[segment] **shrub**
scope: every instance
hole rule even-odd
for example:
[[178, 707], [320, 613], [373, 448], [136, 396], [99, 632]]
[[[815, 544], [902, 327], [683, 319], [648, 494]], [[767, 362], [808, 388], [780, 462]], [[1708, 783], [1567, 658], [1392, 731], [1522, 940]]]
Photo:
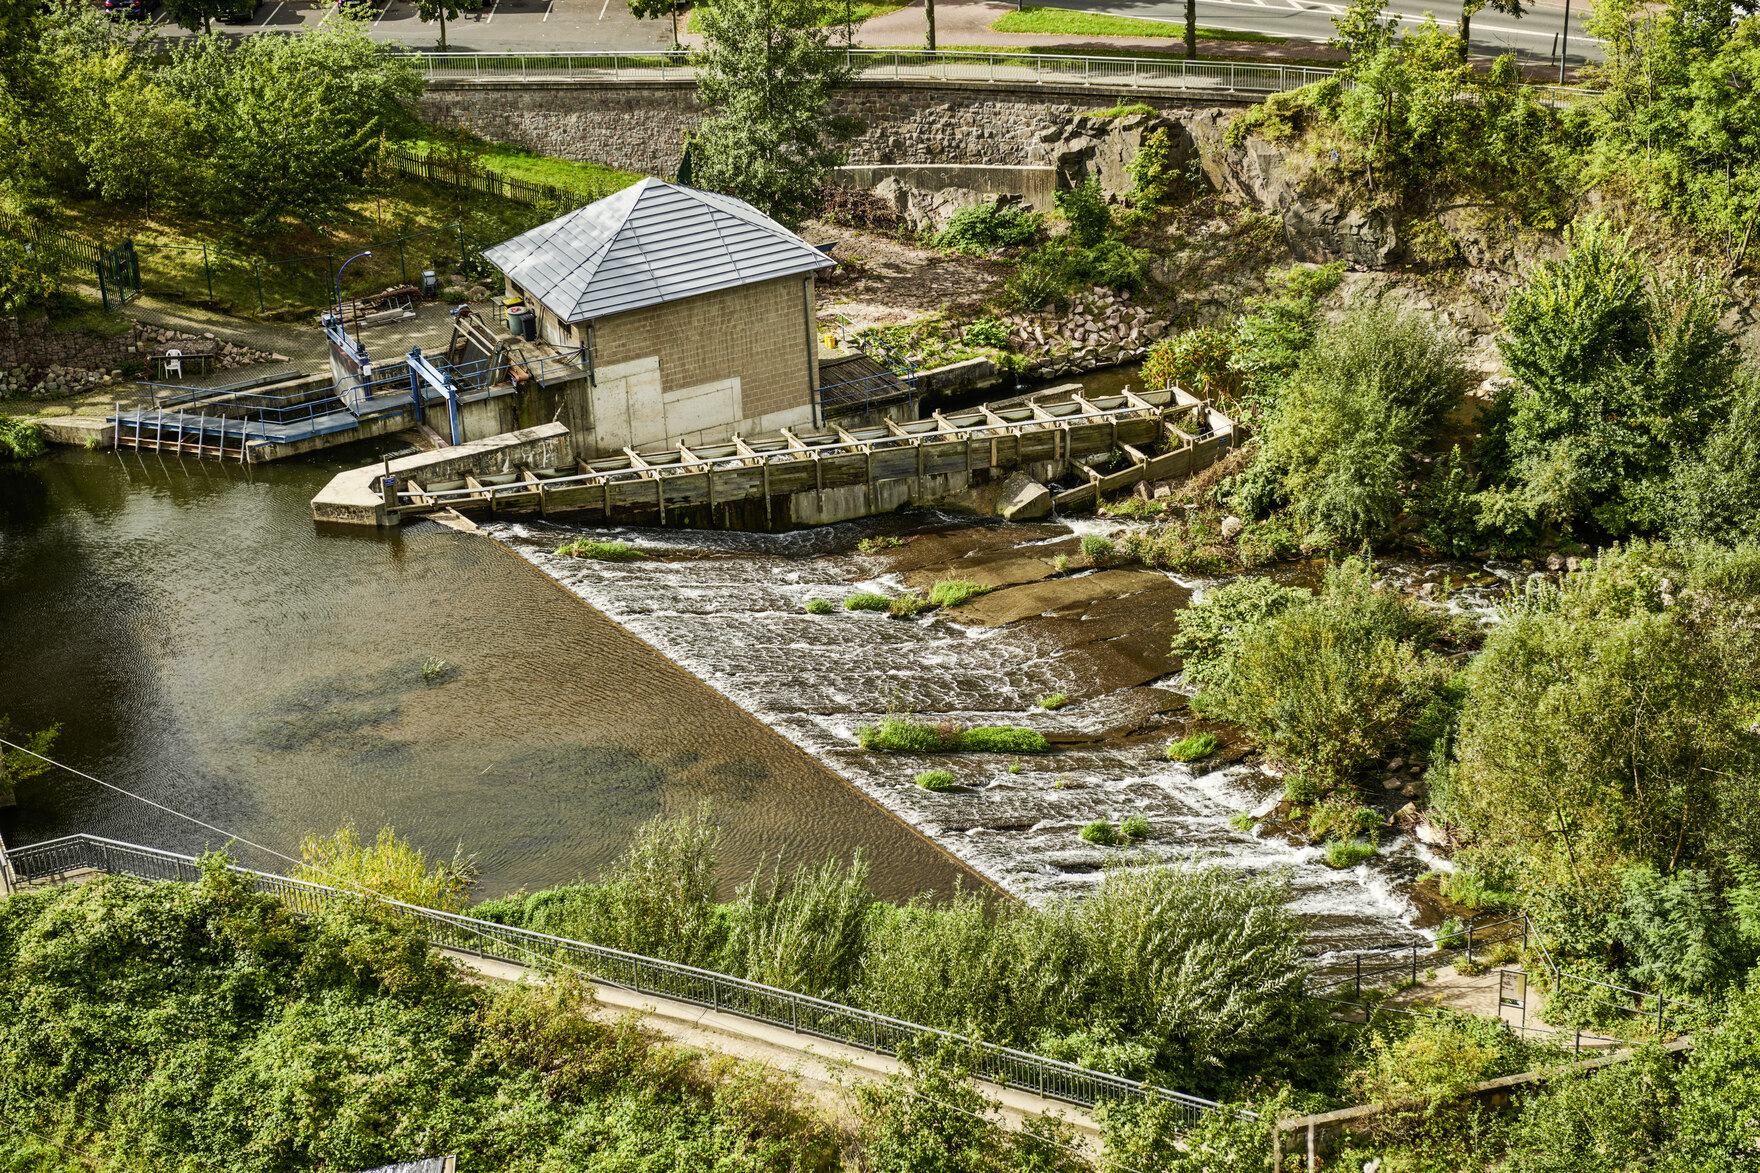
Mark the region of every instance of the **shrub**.
[[1117, 559], [1118, 553], [1116, 545], [1109, 539], [1100, 535], [1089, 534], [1082, 537], [1080, 547], [1082, 556], [1095, 566], [1103, 567], [1112, 565]]
[[1419, 1100], [1432, 1107], [1451, 1101], [1472, 1084], [1525, 1070], [1552, 1053], [1549, 1048], [1525, 1043], [1500, 1020], [1447, 1010], [1414, 1019], [1410, 1030], [1371, 1035], [1366, 1054], [1347, 1079], [1351, 1092], [1365, 1101], [1397, 1102]]
[[1327, 866], [1336, 869], [1343, 869], [1353, 867], [1374, 856], [1378, 849], [1373, 842], [1361, 840], [1335, 840], [1326, 845], [1324, 860]]
[[1171, 644], [1171, 653], [1182, 660], [1183, 679], [1189, 684], [1204, 687], [1218, 686], [1228, 677], [1247, 631], [1312, 598], [1305, 589], [1282, 586], [1269, 578], [1243, 577], [1217, 589], [1206, 591], [1202, 598], [1180, 614], [1178, 631]]
[[557, 548], [556, 554], [572, 557], [608, 561], [626, 561], [650, 557], [622, 542], [578, 538]]
[[29, 459], [43, 454], [47, 447], [45, 435], [40, 425], [33, 420], [21, 419], [0, 413], [0, 456], [12, 459]]
[[957, 785], [957, 777], [949, 770], [936, 768], [924, 771], [918, 774], [915, 779], [916, 784], [926, 790], [938, 792], [950, 790]]
[[1009, 346], [1009, 334], [1008, 327], [996, 318], [986, 316], [975, 319], [965, 326], [962, 337], [964, 342], [969, 346], [1005, 349]]
[[1232, 348], [1229, 336], [1215, 329], [1201, 328], [1158, 341], [1149, 348], [1141, 370], [1144, 387], [1157, 390], [1176, 385], [1200, 398], [1215, 399], [1234, 396], [1240, 389], [1240, 375], [1230, 367]]
[[969, 580], [945, 579], [933, 584], [928, 593], [928, 602], [934, 606], [945, 607], [957, 606], [974, 597], [989, 593], [992, 588]]
[[903, 539], [890, 535], [874, 535], [860, 540], [855, 548], [862, 553], [872, 553], [887, 549], [898, 548], [905, 545]]
[[828, 600], [821, 598], [815, 598], [807, 601], [804, 608], [807, 613], [815, 615], [824, 615], [833, 613], [835, 609], [833, 604]]
[[1031, 729], [1011, 726], [980, 726], [965, 730], [960, 736], [959, 745], [961, 749], [974, 752], [1015, 753], [1037, 753], [1046, 752], [1049, 746], [1043, 734]]
[[1107, 820], [1096, 820], [1083, 826], [1079, 832], [1080, 838], [1089, 843], [1102, 846], [1115, 846], [1121, 842], [1118, 830]]
[[1172, 742], [1166, 747], [1165, 756], [1167, 760], [1181, 762], [1192, 762], [1201, 760], [1212, 755], [1218, 747], [1220, 741], [1214, 733], [1207, 731], [1203, 731]]
[[1040, 697], [1037, 701], [1038, 706], [1046, 710], [1055, 710], [1065, 706], [1070, 702], [1066, 693], [1060, 691], [1055, 693]]
[[1371, 568], [1354, 559], [1328, 571], [1325, 589], [1317, 599], [1291, 606], [1246, 628], [1220, 682], [1200, 696], [1201, 704], [1243, 727], [1276, 759], [1290, 765], [1307, 789], [1319, 795], [1350, 779], [1362, 766], [1402, 738], [1450, 675], [1446, 663], [1413, 645], [1424, 634], [1421, 622], [1397, 596], [1374, 590]]
[[1016, 272], [1005, 286], [1005, 300], [1018, 309], [1036, 310], [1051, 302], [1062, 302], [1078, 290], [1097, 286], [1128, 292], [1140, 289], [1146, 280], [1153, 255], [1148, 250], [1132, 247], [1117, 239], [1108, 239], [1090, 248], [1071, 243], [1068, 239], [1060, 238], [1048, 242], [1022, 257]]
[[425, 853], [399, 837], [391, 826], [382, 827], [371, 845], [364, 844], [351, 821], [327, 838], [308, 835], [301, 842], [302, 865], [293, 872], [294, 877], [325, 885], [365, 888], [402, 902], [452, 912], [461, 912], [477, 873], [473, 860], [459, 852], [452, 861], [430, 862]]
[[1151, 833], [1151, 825], [1146, 816], [1139, 814], [1129, 816], [1120, 823], [1120, 832], [1129, 839], [1138, 840], [1146, 839]]
[[935, 239], [937, 247], [972, 253], [983, 253], [999, 248], [1031, 246], [1043, 238], [1045, 230], [1043, 217], [1024, 205], [993, 200], [959, 209]]
[[1055, 193], [1055, 205], [1058, 213], [1070, 222], [1070, 237], [1080, 246], [1090, 247], [1100, 243], [1112, 227], [1112, 214], [1098, 179], [1089, 179], [1078, 185]]
[[891, 599], [886, 609], [893, 618], [908, 619], [913, 618], [932, 608], [934, 604], [917, 591], [908, 591]]
[[891, 601], [887, 596], [872, 592], [860, 592], [844, 598], [843, 606], [847, 611], [887, 611], [891, 605]]

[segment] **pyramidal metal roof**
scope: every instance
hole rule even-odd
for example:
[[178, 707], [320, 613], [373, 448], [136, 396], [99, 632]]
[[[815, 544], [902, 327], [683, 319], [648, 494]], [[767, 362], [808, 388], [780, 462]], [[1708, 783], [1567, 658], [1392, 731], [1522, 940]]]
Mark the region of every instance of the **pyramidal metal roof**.
[[650, 178], [483, 251], [483, 257], [564, 322], [576, 322], [728, 288], [833, 266], [834, 262], [801, 238], [738, 198]]

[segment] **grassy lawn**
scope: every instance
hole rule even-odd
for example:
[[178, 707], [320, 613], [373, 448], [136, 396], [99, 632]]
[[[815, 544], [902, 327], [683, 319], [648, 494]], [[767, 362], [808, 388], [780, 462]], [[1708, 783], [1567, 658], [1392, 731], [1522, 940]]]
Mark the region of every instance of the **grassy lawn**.
[[[1052, 34], [1086, 36], [1136, 36], [1184, 38], [1184, 24], [1155, 21], [1047, 7], [1026, 6], [1014, 12], [1006, 13], [989, 26], [997, 32]], [[1274, 44], [1284, 44], [1286, 39], [1258, 33], [1198, 27], [1197, 36], [1204, 39]]]
[[[838, 0], [825, 0], [821, 3], [819, 26], [840, 28], [847, 22], [857, 26], [870, 19], [896, 11], [906, 5], [898, 3], [873, 2], [869, 0], [852, 0], [847, 7]], [[699, 9], [694, 7], [689, 15], [688, 31], [695, 34], [704, 32], [698, 21]]]
[[[1016, 54], [1028, 56], [1116, 58], [1176, 61], [1186, 59], [1182, 49], [1064, 47], [1060, 46], [968, 46], [941, 46], [939, 52], [944, 56], [956, 54]], [[1337, 59], [1316, 57], [1264, 57], [1247, 54], [1200, 54], [1196, 60], [1221, 63], [1246, 64], [1307, 65], [1336, 68], [1342, 63]]]
[[[639, 181], [643, 176], [591, 163], [565, 160], [536, 154], [517, 146], [473, 138], [468, 143], [475, 165], [483, 170], [532, 183], [568, 190], [596, 191], [621, 189]], [[444, 144], [439, 135], [428, 135], [405, 144], [406, 153], [420, 157], [443, 150]]]
[[240, 238], [231, 224], [96, 200], [63, 200], [54, 219], [55, 230], [110, 247], [126, 237], [135, 243], [144, 291], [242, 316], [305, 321], [330, 299], [334, 263], [371, 248], [373, 256], [350, 263], [343, 277], [343, 293], [356, 296], [418, 279], [422, 269], [435, 269], [442, 278], [460, 271], [460, 228], [469, 251], [517, 234], [555, 214], [483, 194], [411, 180], [399, 180], [352, 202], [350, 219], [321, 234], [295, 225], [272, 237]]

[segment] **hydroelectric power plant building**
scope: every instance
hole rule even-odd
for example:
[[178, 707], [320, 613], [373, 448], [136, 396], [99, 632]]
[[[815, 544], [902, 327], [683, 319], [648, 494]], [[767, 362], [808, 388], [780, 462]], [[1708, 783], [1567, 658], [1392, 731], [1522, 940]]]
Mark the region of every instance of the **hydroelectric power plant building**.
[[589, 378], [571, 381], [563, 392], [562, 414], [581, 454], [620, 453], [627, 447], [719, 441], [736, 432], [749, 434], [817, 424], [821, 374], [814, 275], [835, 265], [822, 251], [737, 198], [650, 178], [484, 251], [484, 257], [505, 275], [508, 294], [526, 307], [510, 316], [510, 326], [560, 353], [577, 352], [585, 356]]

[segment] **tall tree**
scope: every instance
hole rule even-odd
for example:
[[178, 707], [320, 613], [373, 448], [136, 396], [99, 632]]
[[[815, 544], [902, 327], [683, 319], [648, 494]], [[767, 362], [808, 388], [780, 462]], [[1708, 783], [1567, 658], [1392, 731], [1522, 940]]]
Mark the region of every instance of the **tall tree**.
[[926, 49], [931, 53], [936, 52], [936, 32], [934, 0], [925, 0], [926, 18]]
[[667, 16], [672, 22], [673, 47], [675, 51], [680, 47], [678, 32], [679, 0], [628, 0], [628, 11], [638, 19], [656, 19]]
[[174, 22], [185, 29], [198, 30], [205, 35], [211, 33], [212, 20], [222, 15], [226, 7], [222, 0], [166, 0], [165, 8]]
[[1185, 55], [1187, 59], [1195, 59], [1197, 55], [1197, 15], [1196, 0], [1186, 0], [1185, 7], [1185, 28], [1184, 32], [1185, 46]]
[[1463, 0], [1458, 28], [1460, 60], [1466, 61], [1470, 53], [1470, 26], [1472, 17], [1485, 8], [1519, 20], [1531, 5], [1525, 5], [1523, 0]]
[[826, 109], [834, 92], [847, 81], [852, 71], [845, 55], [826, 52], [832, 34], [818, 24], [822, 13], [816, 0], [720, 0], [699, 10], [707, 44], [697, 56], [699, 98], [711, 112], [692, 148], [699, 186], [743, 198], [785, 224], [796, 225], [813, 211], [824, 175], [844, 158], [843, 145], [861, 128], [857, 120], [829, 115]]
[[448, 48], [446, 26], [448, 21], [457, 19], [462, 11], [479, 11], [482, 5], [479, 0], [417, 0], [417, 11], [418, 19], [425, 23], [438, 20], [440, 24], [439, 49], [444, 52]]

